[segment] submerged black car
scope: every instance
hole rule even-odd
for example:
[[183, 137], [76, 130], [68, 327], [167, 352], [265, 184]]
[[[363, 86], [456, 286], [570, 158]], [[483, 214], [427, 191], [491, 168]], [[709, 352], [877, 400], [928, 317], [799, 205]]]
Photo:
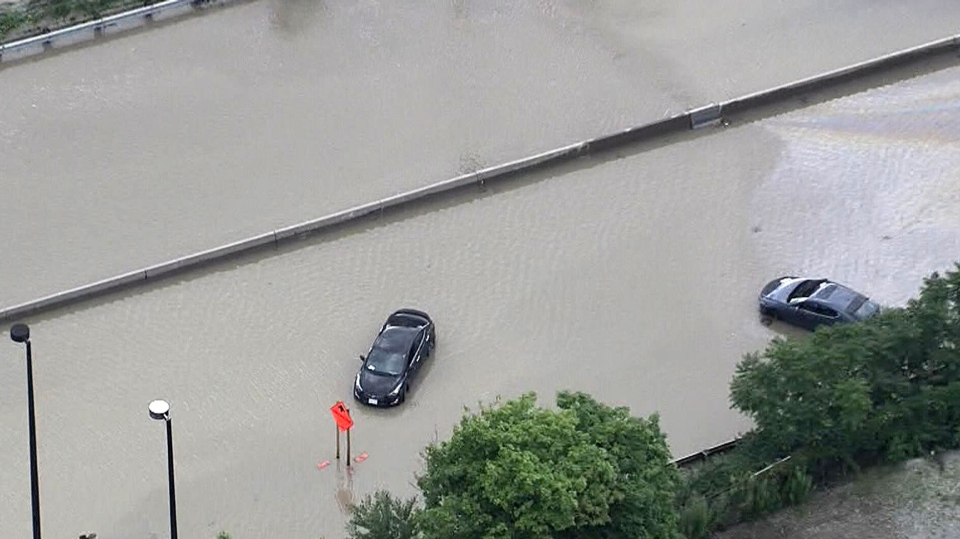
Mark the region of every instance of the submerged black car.
[[393, 406], [404, 402], [410, 383], [426, 359], [436, 346], [436, 337], [435, 326], [431, 318], [424, 312], [412, 309], [401, 309], [391, 314], [383, 325], [366, 356], [359, 356], [363, 363], [355, 379], [353, 394], [356, 399], [365, 404], [376, 406]]
[[762, 290], [759, 296], [759, 309], [764, 323], [769, 323], [776, 319], [811, 331], [822, 325], [857, 322], [870, 318], [880, 312], [880, 306], [864, 295], [845, 286], [823, 278], [804, 278], [793, 276], [786, 276], [769, 282]]

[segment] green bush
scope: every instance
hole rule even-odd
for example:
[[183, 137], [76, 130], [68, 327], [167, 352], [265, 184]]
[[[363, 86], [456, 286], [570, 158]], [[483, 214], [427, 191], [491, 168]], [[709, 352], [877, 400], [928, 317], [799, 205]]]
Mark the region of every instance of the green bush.
[[358, 505], [353, 508], [347, 527], [348, 536], [352, 539], [413, 539], [419, 535], [416, 520], [418, 514], [415, 497], [404, 501], [395, 497], [386, 491], [380, 490], [371, 495], [365, 496]]
[[429, 539], [485, 538], [550, 539], [632, 538], [638, 537], [674, 539], [678, 531], [677, 515], [673, 504], [679, 479], [676, 467], [669, 465], [670, 454], [656, 416], [645, 418], [632, 417], [627, 408], [609, 407], [584, 394], [561, 392], [557, 398], [557, 410], [537, 407], [534, 393], [498, 405], [481, 408], [478, 413], [465, 415], [448, 441], [429, 446], [425, 451], [426, 471], [417, 481], [426, 503], [421, 520], [423, 535]]
[[778, 478], [774, 476], [757, 476], [747, 471], [737, 478], [736, 485], [731, 496], [732, 503], [739, 516], [738, 520], [748, 521], [778, 509], [782, 506], [780, 495]]
[[8, 8], [0, 8], [0, 41], [3, 41], [10, 33], [26, 24], [26, 18], [24, 13], [19, 10]]
[[[897, 461], [960, 446], [960, 273], [959, 266], [943, 275], [936, 273], [925, 279], [920, 295], [902, 308], [888, 309], [876, 318], [863, 323], [818, 329], [809, 339], [775, 339], [763, 353], [748, 354], [739, 365], [730, 389], [733, 406], [755, 420], [756, 426], [731, 453], [711, 458], [685, 471], [677, 502], [682, 531], [689, 537], [703, 537], [703, 521], [712, 532], [806, 500], [815, 487], [871, 464]], [[792, 457], [787, 464], [766, 468], [786, 456]]]
[[679, 528], [682, 535], [687, 539], [706, 539], [713, 528], [715, 524], [715, 515], [710, 505], [704, 496], [697, 494], [693, 494], [689, 499], [679, 510]]
[[[919, 296], [902, 308], [887, 309], [880, 316], [863, 323], [818, 329], [809, 339], [775, 339], [762, 353], [748, 354], [739, 365], [730, 389], [733, 406], [753, 419], [756, 426], [731, 453], [711, 458], [682, 473], [683, 483], [677, 498], [682, 530], [689, 537], [703, 537], [703, 521], [712, 532], [806, 500], [814, 488], [871, 464], [899, 461], [960, 445], [960, 270], [960, 265], [943, 275], [936, 273], [925, 279]], [[768, 465], [788, 455], [791, 461], [767, 469]]]
[[800, 504], [808, 499], [813, 489], [813, 483], [812, 479], [801, 466], [793, 466], [791, 470], [784, 480], [781, 486], [781, 499], [784, 505], [787, 506]]

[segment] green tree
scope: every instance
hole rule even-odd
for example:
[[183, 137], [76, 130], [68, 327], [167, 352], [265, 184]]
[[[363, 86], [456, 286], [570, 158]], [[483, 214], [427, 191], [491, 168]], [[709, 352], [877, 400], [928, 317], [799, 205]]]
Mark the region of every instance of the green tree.
[[850, 326], [841, 331], [819, 332], [809, 340], [777, 339], [761, 354], [748, 354], [738, 366], [731, 390], [733, 404], [756, 422], [758, 433], [769, 449], [769, 457], [783, 456], [804, 448], [808, 457], [815, 461], [849, 460], [859, 447], [871, 440], [868, 420], [871, 412], [870, 389], [862, 371], [864, 349], [856, 345], [856, 333], [864, 328]]
[[448, 441], [428, 446], [424, 453], [427, 469], [417, 480], [426, 504], [419, 522], [426, 538], [499, 538], [534, 539], [586, 537], [622, 538], [631, 537], [670, 538], [677, 537], [677, 519], [673, 504], [678, 482], [677, 470], [668, 464], [670, 454], [656, 416], [646, 419], [631, 417], [626, 408], [610, 408], [584, 394], [563, 392], [557, 398], [558, 410], [538, 409], [534, 393], [497, 405], [480, 407], [479, 413], [465, 415]]
[[365, 496], [357, 506], [352, 509], [352, 513], [347, 525], [347, 531], [350, 539], [413, 539], [418, 536], [416, 524], [417, 511], [415, 498], [404, 500], [395, 497], [385, 490], [379, 490], [372, 495]]
[[934, 273], [925, 280], [919, 296], [902, 308], [893, 308], [864, 323], [823, 328], [808, 339], [775, 340], [762, 354], [749, 354], [739, 365], [730, 390], [733, 405], [756, 421], [756, 435], [773, 457], [796, 452], [820, 472], [830, 468], [856, 469], [860, 463], [901, 460], [934, 449], [960, 445], [960, 307], [960, 266], [944, 274]]

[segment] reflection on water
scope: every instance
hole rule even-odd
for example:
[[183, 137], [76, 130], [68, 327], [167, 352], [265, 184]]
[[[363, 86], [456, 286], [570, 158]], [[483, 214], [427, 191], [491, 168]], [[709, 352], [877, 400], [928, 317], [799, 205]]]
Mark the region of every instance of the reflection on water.
[[[761, 237], [767, 262], [782, 271], [825, 275], [848, 283], [886, 304], [900, 304], [916, 293], [921, 278], [933, 270], [943, 269], [960, 250], [960, 68], [951, 70], [803, 110], [764, 123], [787, 144], [777, 168], [756, 193], [754, 211], [762, 224]], [[905, 267], [903, 259], [913, 262]]]
[[327, 4], [325, 0], [273, 0], [271, 6], [270, 19], [272, 27], [284, 35], [294, 36], [299, 35], [311, 29], [323, 19], [327, 10]]
[[344, 470], [345, 464], [337, 463], [338, 482], [338, 486], [335, 498], [341, 513], [347, 520], [351, 512], [358, 500], [356, 499], [353, 482], [353, 468], [351, 467]]

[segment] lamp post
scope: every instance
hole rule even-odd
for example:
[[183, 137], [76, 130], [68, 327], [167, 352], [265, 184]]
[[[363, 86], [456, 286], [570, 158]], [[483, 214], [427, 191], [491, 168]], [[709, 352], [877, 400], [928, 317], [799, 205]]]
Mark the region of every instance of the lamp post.
[[153, 400], [148, 407], [150, 417], [155, 420], [164, 420], [166, 427], [168, 462], [169, 504], [170, 517], [171, 539], [177, 539], [176, 505], [175, 496], [174, 464], [172, 432], [169, 403], [163, 400]]
[[26, 361], [28, 396], [29, 433], [30, 461], [32, 505], [33, 527], [33, 539], [41, 539], [39, 492], [35, 411], [32, 366], [32, 351], [29, 327], [25, 324], [19, 323], [13, 325], [10, 330], [10, 336], [13, 341], [19, 343], [26, 343]]

